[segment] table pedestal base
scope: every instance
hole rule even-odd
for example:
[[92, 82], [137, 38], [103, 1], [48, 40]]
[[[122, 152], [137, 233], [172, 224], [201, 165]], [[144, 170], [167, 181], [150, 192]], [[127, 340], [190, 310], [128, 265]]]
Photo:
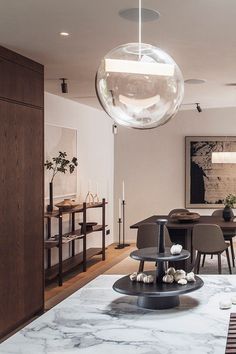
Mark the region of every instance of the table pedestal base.
[[156, 310], [159, 310], [172, 308], [178, 306], [180, 302], [179, 300], [179, 296], [158, 297], [141, 296], [139, 296], [138, 299], [137, 303], [139, 307]]

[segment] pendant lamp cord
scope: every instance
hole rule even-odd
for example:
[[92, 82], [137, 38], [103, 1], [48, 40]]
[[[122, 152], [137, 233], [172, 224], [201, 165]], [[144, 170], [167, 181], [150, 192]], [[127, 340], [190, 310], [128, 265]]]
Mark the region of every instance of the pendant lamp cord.
[[141, 60], [141, 52], [142, 36], [141, 38], [142, 32], [141, 34], [142, 26], [142, 5], [141, 1], [143, 0], [139, 0], [139, 60]]

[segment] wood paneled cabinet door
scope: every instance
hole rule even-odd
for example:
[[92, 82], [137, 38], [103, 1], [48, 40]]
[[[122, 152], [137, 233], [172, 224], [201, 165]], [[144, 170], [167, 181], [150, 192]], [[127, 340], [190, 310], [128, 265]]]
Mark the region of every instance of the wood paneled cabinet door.
[[0, 101], [0, 337], [38, 312], [43, 310], [43, 201], [43, 110], [4, 101]]

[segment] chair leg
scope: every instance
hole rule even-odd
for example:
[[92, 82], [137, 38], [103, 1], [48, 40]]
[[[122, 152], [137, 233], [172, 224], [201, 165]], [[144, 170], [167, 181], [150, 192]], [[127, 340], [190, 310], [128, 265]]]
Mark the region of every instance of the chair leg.
[[140, 261], [139, 268], [138, 272], [141, 273], [139, 272], [143, 272], [144, 268], [144, 261]]
[[232, 266], [235, 267], [235, 257], [233, 244], [233, 240], [231, 237], [230, 242], [231, 251], [232, 259]]
[[231, 273], [232, 275], [232, 272], [230, 262], [229, 251], [227, 247], [226, 251], [227, 261], [230, 275]]
[[221, 255], [219, 252], [218, 257], [218, 273], [221, 274]]
[[200, 264], [201, 255], [199, 251], [197, 253], [196, 261], [195, 259], [194, 272], [197, 274], [199, 274], [199, 270]]
[[206, 255], [205, 253], [203, 256], [202, 265], [202, 267], [204, 267]]

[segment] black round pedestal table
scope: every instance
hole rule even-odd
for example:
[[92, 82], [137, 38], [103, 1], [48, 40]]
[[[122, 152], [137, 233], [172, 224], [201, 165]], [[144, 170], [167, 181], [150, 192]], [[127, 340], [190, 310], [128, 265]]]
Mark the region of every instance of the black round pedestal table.
[[166, 309], [178, 306], [179, 304], [179, 295], [185, 294], [201, 288], [204, 284], [202, 279], [195, 275], [196, 282], [189, 282], [185, 285], [181, 285], [176, 283], [169, 284], [165, 283], [157, 283], [155, 276], [156, 275], [155, 270], [151, 272], [145, 272], [145, 274], [154, 276], [154, 283], [150, 284], [146, 284], [141, 282], [132, 282], [128, 275], [116, 281], [113, 286], [113, 289], [119, 293], [127, 295], [138, 296], [138, 306], [149, 309]]
[[190, 252], [186, 250], [182, 249], [181, 253], [177, 255], [172, 255], [169, 248], [165, 247], [164, 227], [167, 222], [165, 219], [158, 219], [156, 222], [158, 226], [157, 241], [157, 247], [145, 248], [134, 251], [130, 254], [131, 258], [140, 261], [151, 261], [156, 263], [157, 267], [156, 271], [144, 273], [148, 275], [152, 275], [154, 279], [154, 283], [145, 283], [130, 280], [130, 276], [128, 275], [116, 281], [113, 287], [114, 290], [120, 293], [128, 295], [138, 296], [138, 306], [150, 309], [168, 309], [179, 305], [179, 295], [189, 293], [202, 287], [204, 283], [201, 278], [195, 276], [196, 282], [189, 282], [185, 285], [182, 285], [175, 282], [171, 283], [163, 283], [163, 277], [165, 274], [165, 262], [171, 261], [176, 262], [190, 258]]

